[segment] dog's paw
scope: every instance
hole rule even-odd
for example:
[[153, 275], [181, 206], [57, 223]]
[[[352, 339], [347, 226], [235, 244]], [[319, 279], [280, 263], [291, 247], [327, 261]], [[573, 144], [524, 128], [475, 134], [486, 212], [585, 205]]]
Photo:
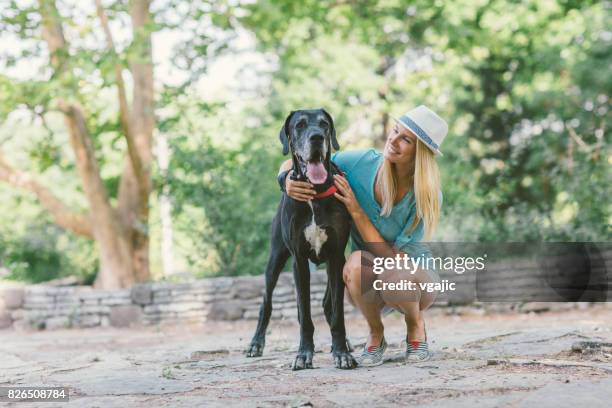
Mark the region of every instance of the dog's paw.
[[357, 362], [350, 352], [342, 351], [340, 352], [334, 352], [333, 355], [335, 367], [341, 369], [353, 369], [357, 367]]
[[263, 353], [264, 348], [264, 344], [262, 343], [257, 343], [253, 342], [246, 351], [246, 357], [261, 357]]
[[313, 352], [309, 351], [305, 351], [303, 352], [299, 352], [294, 361], [292, 366], [292, 370], [313, 369], [312, 361], [313, 357]]

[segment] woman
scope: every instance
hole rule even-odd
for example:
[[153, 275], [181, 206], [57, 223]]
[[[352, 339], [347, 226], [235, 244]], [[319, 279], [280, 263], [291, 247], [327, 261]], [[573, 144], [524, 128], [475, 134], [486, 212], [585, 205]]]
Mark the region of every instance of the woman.
[[[432, 234], [437, 226], [442, 199], [436, 155], [440, 155], [439, 146], [447, 133], [448, 127], [445, 121], [427, 107], [421, 105], [399, 118], [389, 133], [382, 153], [372, 150], [337, 152], [331, 158], [347, 177], [335, 175], [336, 198], [344, 203], [353, 221], [351, 227], [352, 251], [342, 271], [348, 300], [361, 311], [368, 324], [370, 333], [359, 361], [360, 365], [371, 366], [382, 364], [384, 352], [387, 346], [381, 314], [393, 307], [404, 314], [407, 327], [407, 341], [406, 360], [411, 361], [423, 361], [432, 357], [428, 348], [423, 312], [435, 301], [435, 292], [422, 292], [417, 288], [410, 292], [410, 296], [399, 296], [391, 291], [376, 291], [371, 288], [371, 282], [378, 278], [361, 258], [370, 260], [375, 256], [394, 256], [399, 253], [414, 257], [422, 255], [420, 246], [415, 244]], [[285, 178], [286, 193], [295, 200], [308, 201], [316, 194], [312, 184]], [[437, 272], [420, 268], [409, 278], [416, 283], [433, 282], [439, 280]], [[280, 172], [291, 169], [291, 160], [287, 160], [281, 167]]]

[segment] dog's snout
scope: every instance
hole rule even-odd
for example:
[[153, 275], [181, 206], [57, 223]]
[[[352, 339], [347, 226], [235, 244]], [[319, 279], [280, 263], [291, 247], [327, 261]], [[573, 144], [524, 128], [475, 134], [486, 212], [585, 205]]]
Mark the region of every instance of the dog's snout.
[[319, 144], [322, 145], [324, 140], [324, 138], [323, 134], [319, 133], [315, 133], [311, 135], [310, 138], [311, 143], [315, 144]]

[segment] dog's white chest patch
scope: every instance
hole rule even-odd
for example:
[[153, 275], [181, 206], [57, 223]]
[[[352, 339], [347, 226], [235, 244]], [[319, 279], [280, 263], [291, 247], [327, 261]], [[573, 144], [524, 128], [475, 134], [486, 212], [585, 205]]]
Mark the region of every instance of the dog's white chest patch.
[[326, 233], [324, 229], [319, 227], [316, 223], [314, 215], [314, 210], [311, 202], [308, 202], [313, 214], [311, 223], [304, 229], [304, 234], [306, 239], [314, 250], [318, 257], [321, 248], [328, 238]]

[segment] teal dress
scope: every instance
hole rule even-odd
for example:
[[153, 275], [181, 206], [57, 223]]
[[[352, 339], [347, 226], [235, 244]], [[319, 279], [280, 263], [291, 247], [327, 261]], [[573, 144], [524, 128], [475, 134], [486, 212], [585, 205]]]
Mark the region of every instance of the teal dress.
[[[389, 216], [380, 216], [381, 207], [375, 199], [374, 190], [374, 184], [377, 171], [384, 159], [382, 153], [373, 149], [336, 152], [332, 156], [332, 160], [344, 173], [361, 207], [365, 212], [372, 223], [386, 242], [391, 244], [399, 250], [406, 253], [412, 257], [417, 257], [421, 255], [428, 256], [428, 251], [425, 245], [420, 244], [424, 235], [424, 223], [421, 219], [413, 231], [412, 226], [416, 213], [416, 201], [413, 191], [408, 192], [393, 208]], [[352, 251], [364, 249], [365, 245], [353, 221], [351, 227], [351, 245]], [[440, 191], [440, 204], [442, 201], [442, 195]]]

